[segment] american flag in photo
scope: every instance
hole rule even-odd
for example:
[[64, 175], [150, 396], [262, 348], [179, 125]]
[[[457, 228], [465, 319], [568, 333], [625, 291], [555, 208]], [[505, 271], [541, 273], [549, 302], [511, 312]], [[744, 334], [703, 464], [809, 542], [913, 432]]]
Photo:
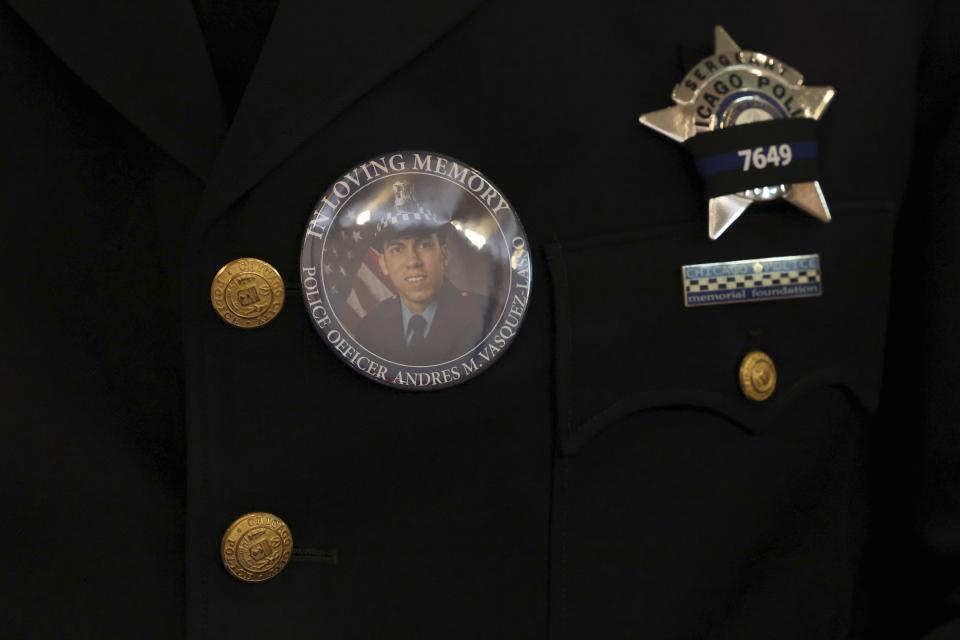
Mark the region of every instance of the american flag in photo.
[[378, 262], [378, 256], [372, 245], [375, 233], [375, 225], [367, 224], [362, 215], [346, 213], [336, 232], [326, 240], [329, 244], [323, 255], [324, 280], [328, 295], [334, 303], [334, 309], [341, 322], [351, 330], [356, 329], [363, 317], [382, 301], [395, 295], [392, 284], [387, 276], [382, 275]]

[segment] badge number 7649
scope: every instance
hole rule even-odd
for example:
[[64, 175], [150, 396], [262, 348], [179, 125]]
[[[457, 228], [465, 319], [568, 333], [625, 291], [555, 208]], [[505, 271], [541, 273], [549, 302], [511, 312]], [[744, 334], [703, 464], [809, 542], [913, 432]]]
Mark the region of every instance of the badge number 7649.
[[742, 158], [744, 163], [742, 170], [745, 172], [754, 169], [763, 170], [768, 164], [780, 167], [789, 165], [793, 158], [793, 150], [789, 144], [782, 144], [780, 145], [771, 145], [765, 149], [764, 147], [757, 147], [753, 149], [742, 149], [737, 152], [738, 156]]

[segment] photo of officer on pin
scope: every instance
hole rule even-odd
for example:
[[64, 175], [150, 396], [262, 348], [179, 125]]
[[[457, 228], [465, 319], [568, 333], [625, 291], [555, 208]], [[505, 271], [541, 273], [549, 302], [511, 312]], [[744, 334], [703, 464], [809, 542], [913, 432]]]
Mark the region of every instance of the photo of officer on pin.
[[453, 284], [448, 276], [451, 269], [450, 235], [458, 233], [449, 218], [437, 214], [418, 203], [413, 182], [401, 178], [393, 182], [393, 204], [379, 212], [370, 249], [376, 257], [377, 276], [387, 284], [392, 294], [371, 308], [361, 319], [355, 335], [358, 343], [383, 359], [411, 366], [426, 366], [445, 362], [461, 356], [481, 342], [501, 312], [500, 306], [489, 296], [462, 290]]
[[399, 151], [367, 160], [344, 172], [320, 197], [307, 225], [301, 257], [301, 281], [306, 307], [316, 329], [339, 358], [373, 382], [401, 389], [432, 390], [459, 384], [489, 369], [512, 343], [526, 310], [531, 280], [528, 241], [515, 211], [496, 186], [480, 172], [450, 156], [422, 151]]

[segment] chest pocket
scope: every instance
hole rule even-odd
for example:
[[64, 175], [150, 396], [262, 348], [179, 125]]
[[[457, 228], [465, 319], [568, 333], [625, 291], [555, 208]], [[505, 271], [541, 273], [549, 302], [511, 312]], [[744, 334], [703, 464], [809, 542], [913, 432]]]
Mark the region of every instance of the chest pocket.
[[[746, 431], [758, 433], [775, 427], [778, 414], [796, 400], [822, 386], [839, 386], [867, 411], [874, 409], [878, 400], [887, 309], [893, 211], [889, 204], [835, 205], [831, 224], [818, 223], [785, 203], [775, 202], [751, 209], [716, 242], [706, 238], [706, 220], [612, 236], [581, 238], [546, 247], [554, 294], [558, 438], [563, 453], [574, 454], [611, 424], [630, 414], [670, 407], [690, 407], [721, 414]], [[823, 288], [821, 297], [685, 308], [681, 265], [808, 254], [820, 254]], [[742, 356], [756, 348], [769, 354], [777, 365], [778, 383], [775, 393], [766, 401], [754, 402], [742, 396], [737, 375]]]

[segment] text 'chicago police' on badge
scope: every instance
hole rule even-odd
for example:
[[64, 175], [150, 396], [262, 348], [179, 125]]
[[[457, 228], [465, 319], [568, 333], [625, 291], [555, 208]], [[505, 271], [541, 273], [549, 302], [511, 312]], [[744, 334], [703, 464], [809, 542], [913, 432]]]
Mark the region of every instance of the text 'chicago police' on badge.
[[301, 254], [301, 282], [307, 311], [317, 330], [336, 355], [355, 371], [379, 383], [403, 389], [435, 389], [456, 385], [488, 369], [514, 340], [525, 315], [531, 288], [531, 266], [526, 235], [509, 201], [491, 181], [472, 167], [436, 152], [400, 151], [373, 158], [350, 169], [327, 189], [315, 207], [306, 229]]

